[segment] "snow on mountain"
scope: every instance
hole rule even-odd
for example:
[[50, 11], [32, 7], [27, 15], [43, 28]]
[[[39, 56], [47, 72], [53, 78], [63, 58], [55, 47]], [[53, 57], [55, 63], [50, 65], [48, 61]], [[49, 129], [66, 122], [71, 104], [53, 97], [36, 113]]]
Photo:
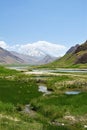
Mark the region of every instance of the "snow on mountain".
[[21, 45], [18, 51], [23, 53], [26, 54], [30, 55], [31, 56], [41, 56], [50, 55], [55, 57], [59, 57], [59, 56], [63, 55], [66, 49], [66, 47], [62, 45], [50, 43], [45, 41], [39, 41], [31, 44], [30, 43], [28, 44]]
[[43, 57], [39, 57], [26, 55], [15, 52], [11, 52], [12, 54], [20, 58], [20, 59], [24, 59], [23, 60], [26, 64], [37, 65], [46, 64], [51, 62], [57, 59], [56, 57], [52, 57], [48, 55], [46, 55]]
[[31, 46], [32, 47], [25, 48], [21, 48], [21, 50], [19, 50], [19, 52], [33, 57], [44, 57], [46, 54], [39, 49]]
[[64, 45], [61, 45], [52, 43], [45, 41], [39, 41], [31, 43], [21, 44], [7, 45], [5, 42], [1, 41], [0, 42], [1, 47], [3, 47], [3, 48], [11, 51], [15, 51], [19, 53], [24, 54], [31, 56], [38, 57], [46, 57], [44, 56], [49, 55], [53, 57], [58, 57], [64, 55], [67, 49]]

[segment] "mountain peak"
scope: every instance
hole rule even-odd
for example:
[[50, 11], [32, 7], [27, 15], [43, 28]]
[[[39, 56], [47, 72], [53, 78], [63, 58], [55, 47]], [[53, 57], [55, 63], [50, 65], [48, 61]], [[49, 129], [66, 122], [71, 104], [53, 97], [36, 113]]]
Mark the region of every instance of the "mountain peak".
[[87, 39], [83, 44], [79, 45], [75, 51], [75, 53], [79, 53], [78, 52], [87, 50]]
[[71, 47], [66, 53], [66, 54], [73, 53], [74, 53], [79, 46], [79, 44], [75, 44], [77, 45]]

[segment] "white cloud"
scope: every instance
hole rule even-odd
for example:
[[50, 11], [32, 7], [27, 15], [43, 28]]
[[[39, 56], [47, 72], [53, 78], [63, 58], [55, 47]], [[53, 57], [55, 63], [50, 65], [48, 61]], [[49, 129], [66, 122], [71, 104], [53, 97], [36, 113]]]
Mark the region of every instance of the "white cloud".
[[7, 49], [8, 48], [7, 44], [3, 41], [0, 41], [0, 47], [5, 48], [3, 49]]
[[33, 56], [37, 56], [45, 54], [44, 53], [54, 56], [58, 57], [56, 56], [60, 56], [64, 55], [67, 49], [64, 45], [56, 44], [45, 41], [39, 41], [31, 43], [23, 44], [16, 44], [11, 46], [7, 45], [4, 41], [0, 41], [0, 46], [6, 49], [19, 52], [22, 53]]

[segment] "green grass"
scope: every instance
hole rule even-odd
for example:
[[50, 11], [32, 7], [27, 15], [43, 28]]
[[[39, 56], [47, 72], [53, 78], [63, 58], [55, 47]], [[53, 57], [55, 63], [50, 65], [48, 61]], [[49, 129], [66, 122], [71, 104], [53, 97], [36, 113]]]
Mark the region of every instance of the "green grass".
[[79, 56], [85, 53], [86, 52], [81, 52], [77, 54], [72, 54], [72, 53], [64, 55], [63, 57], [57, 60], [52, 62], [53, 63], [49, 63], [44, 65], [40, 65], [32, 67], [32, 68], [37, 69], [41, 68], [40, 69], [42, 68], [43, 70], [43, 68], [46, 69], [48, 68], [49, 69], [64, 68], [81, 68], [79, 69], [83, 68], [81, 69], [87, 69], [87, 63], [83, 64], [75, 64], [75, 63]]
[[[22, 73], [14, 70], [5, 69], [4, 67], [0, 67], [0, 118], [0, 130], [51, 130], [85, 130], [84, 125], [87, 125], [87, 78], [87, 74], [79, 73], [69, 73], [70, 75], [67, 73], [58, 73], [61, 75], [55, 76], [41, 76], [40, 83], [45, 83], [45, 84], [49, 90], [52, 90], [52, 93], [49, 95], [43, 96], [42, 92], [38, 92], [38, 87], [37, 78], [40, 78], [40, 77], [31, 75], [32, 76], [26, 75]], [[65, 91], [69, 90], [67, 91], [75, 90], [79, 90], [83, 92], [77, 95], [67, 95], [66, 96]], [[31, 109], [30, 113], [23, 113], [22, 111], [27, 103], [31, 105]], [[76, 120], [74, 121], [69, 119], [65, 119], [65, 116], [70, 116], [75, 118]], [[64, 126], [60, 125], [64, 122]], [[13, 120], [16, 118], [18, 121]]]
[[20, 72], [15, 70], [8, 70], [10, 69], [3, 67], [5, 66], [0, 66], [0, 77], [5, 77], [10, 76], [8, 77], [13, 76], [20, 75]]
[[16, 104], [18, 103], [22, 104], [26, 104], [29, 103], [30, 100], [37, 97], [41, 95], [38, 91], [37, 85], [34, 80], [30, 79], [29, 78], [26, 82], [26, 78], [24, 81], [23, 78], [24, 77], [21, 77], [17, 78], [19, 77], [15, 78], [14, 80], [4, 79], [0, 79], [0, 101], [12, 103]]
[[43, 125], [34, 121], [33, 122], [29, 122], [28, 120], [28, 122], [20, 121], [16, 121], [8, 119], [4, 117], [5, 118], [0, 119], [0, 130], [42, 130]]
[[70, 96], [63, 94], [64, 95], [59, 95], [49, 96], [48, 98], [44, 98], [44, 97], [40, 99], [36, 100], [33, 100], [32, 103], [33, 106], [37, 108], [35, 110], [40, 112], [46, 116], [50, 117], [48, 118], [53, 118], [55, 116], [58, 118], [63, 116], [65, 113], [69, 112], [75, 115], [83, 115], [87, 113], [87, 101], [85, 100], [87, 97], [87, 93], [82, 93], [78, 95], [68, 95]]

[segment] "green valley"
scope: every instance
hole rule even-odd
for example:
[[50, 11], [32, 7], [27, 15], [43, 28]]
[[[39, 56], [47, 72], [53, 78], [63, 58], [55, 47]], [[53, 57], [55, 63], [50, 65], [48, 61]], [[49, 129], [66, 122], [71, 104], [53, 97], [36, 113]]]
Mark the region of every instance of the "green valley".
[[[25, 72], [22, 72], [14, 70], [7, 69], [3, 67], [0, 67], [0, 129], [3, 130], [14, 130], [12, 129], [21, 130], [79, 130], [85, 130], [87, 126], [87, 100], [86, 102], [87, 94], [87, 73], [79, 73], [81, 72], [76, 73], [66, 72], [58, 73], [54, 73], [54, 75], [48, 74], [36, 74], [38, 75], [32, 74], [25, 74]], [[38, 89], [39, 85], [44, 85], [46, 86], [48, 91], [52, 92], [51, 93], [45, 94], [43, 92], [39, 92]], [[74, 91], [78, 91], [81, 93], [77, 94], [71, 94], [69, 95], [65, 93], [71, 91], [70, 92]]]
[[0, 66], [0, 130], [83, 130], [87, 129], [87, 100], [86, 102], [87, 96], [87, 65], [86, 58], [87, 50], [86, 45], [87, 47], [87, 40], [84, 44], [73, 47], [61, 58], [49, 64], [39, 66], [17, 65], [19, 66], [15, 65], [10, 65]]

